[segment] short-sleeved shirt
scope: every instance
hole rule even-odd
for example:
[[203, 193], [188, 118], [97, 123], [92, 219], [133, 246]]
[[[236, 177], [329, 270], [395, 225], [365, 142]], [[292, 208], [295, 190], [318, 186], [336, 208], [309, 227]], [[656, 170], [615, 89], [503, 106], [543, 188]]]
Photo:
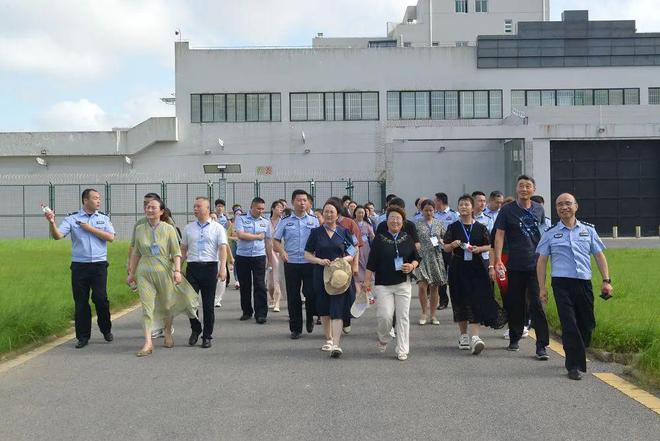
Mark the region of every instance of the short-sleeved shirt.
[[317, 258], [333, 260], [347, 255], [347, 249], [351, 243], [347, 238], [351, 234], [339, 224], [335, 230], [335, 232], [330, 238], [327, 233], [328, 227], [322, 226], [312, 229], [305, 245], [305, 251], [314, 254]]
[[385, 231], [379, 231], [374, 239], [367, 263], [366, 268], [374, 273], [375, 277], [375, 285], [381, 285], [388, 286], [400, 284], [408, 280], [408, 275], [395, 269], [395, 258], [398, 257], [402, 258], [404, 263], [410, 263], [414, 261], [420, 262], [421, 258], [416, 248], [414, 239], [405, 231], [401, 231], [395, 236], [390, 233], [386, 227]]
[[223, 213], [222, 215], [218, 216], [218, 218], [217, 222], [221, 225], [226, 229], [228, 225], [228, 220], [227, 216]]
[[[483, 212], [473, 218], [476, 222], [480, 223], [486, 227], [489, 233], [492, 231], [494, 224], [493, 219], [488, 215]], [[485, 260], [489, 260], [490, 256], [489, 252], [484, 252], [481, 257]]]
[[[263, 217], [255, 218], [250, 214], [238, 216], [235, 221], [235, 232], [244, 232], [252, 234], [256, 234], [265, 233], [265, 239], [272, 239], [272, 231], [270, 221]], [[246, 257], [257, 257], [266, 255], [265, 244], [265, 240], [250, 240], [238, 239], [236, 255]]]
[[[484, 246], [490, 244], [490, 238], [486, 227], [482, 224], [478, 222], [474, 222], [471, 227], [467, 225], [463, 225], [461, 221], [455, 222], [448, 227], [443, 239], [444, 243], [448, 244], [456, 240], [476, 246]], [[474, 254], [472, 261], [465, 261], [464, 258], [464, 250], [459, 247], [453, 250], [452, 253], [453, 259], [460, 261], [461, 265], [462, 263], [470, 264], [469, 262], [483, 266], [483, 264]]]
[[531, 206], [528, 210], [523, 208], [516, 202], [508, 203], [502, 207], [495, 223], [494, 230], [503, 230], [507, 241], [509, 259], [507, 265], [508, 269], [516, 271], [531, 271], [535, 269], [537, 259], [536, 248], [540, 240], [543, 229], [543, 220], [545, 216], [544, 210], [542, 205], [531, 200]]
[[551, 273], [552, 277], [562, 277], [586, 280], [591, 280], [592, 275], [590, 255], [602, 252], [605, 247], [593, 225], [581, 222], [578, 220], [573, 228], [569, 228], [560, 221], [544, 233], [536, 249], [537, 253], [544, 256], [550, 256], [552, 269]]
[[500, 210], [492, 210], [488, 207], [485, 207], [484, 212], [484, 213], [492, 218], [493, 225], [496, 221], [497, 217], [499, 214]]
[[102, 212], [96, 211], [91, 214], [86, 213], [83, 208], [77, 212], [71, 213], [65, 217], [57, 229], [65, 236], [71, 234], [72, 248], [72, 262], [83, 263], [90, 263], [107, 261], [107, 242], [91, 233], [82, 229], [79, 223], [87, 223], [96, 228], [105, 232], [116, 234], [109, 217]]
[[436, 211], [434, 215], [435, 218], [443, 222], [447, 226], [448, 226], [459, 219], [458, 213], [452, 209], [447, 207], [442, 211]]
[[[410, 236], [414, 243], [420, 243], [419, 237], [415, 223], [407, 219], [405, 220], [402, 230]], [[388, 232], [387, 222], [381, 222], [376, 229], [376, 234]]]
[[189, 262], [215, 262], [219, 261], [219, 247], [228, 243], [225, 228], [219, 223], [210, 220], [203, 224], [198, 221], [192, 222], [186, 225], [182, 237], [182, 245], [187, 247], [187, 255], [186, 260]]
[[314, 215], [304, 214], [301, 218], [292, 213], [291, 215], [280, 220], [273, 236], [275, 240], [283, 241], [283, 245], [285, 250], [288, 255], [288, 262], [294, 264], [304, 264], [308, 263], [304, 257], [305, 246], [312, 230], [319, 227], [318, 219]]

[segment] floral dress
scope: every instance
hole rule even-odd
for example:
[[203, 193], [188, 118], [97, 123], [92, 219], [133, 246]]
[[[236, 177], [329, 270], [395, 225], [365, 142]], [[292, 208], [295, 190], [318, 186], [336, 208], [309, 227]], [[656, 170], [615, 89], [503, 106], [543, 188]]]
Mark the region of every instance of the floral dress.
[[[424, 282], [433, 285], [447, 284], [447, 274], [442, 254], [442, 239], [445, 234], [446, 229], [442, 221], [435, 219], [429, 225], [425, 219], [420, 219], [415, 224], [418, 234], [421, 246], [420, 254], [422, 258], [419, 266], [414, 273], [419, 282]], [[437, 238], [439, 244], [434, 247], [431, 237]]]

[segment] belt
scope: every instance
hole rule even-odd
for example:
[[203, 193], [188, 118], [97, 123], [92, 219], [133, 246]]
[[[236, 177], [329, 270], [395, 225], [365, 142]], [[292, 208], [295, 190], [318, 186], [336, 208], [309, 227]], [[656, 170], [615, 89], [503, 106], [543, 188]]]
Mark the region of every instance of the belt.
[[218, 265], [218, 261], [210, 261], [208, 262], [187, 262], [188, 265], [200, 265], [207, 266]]

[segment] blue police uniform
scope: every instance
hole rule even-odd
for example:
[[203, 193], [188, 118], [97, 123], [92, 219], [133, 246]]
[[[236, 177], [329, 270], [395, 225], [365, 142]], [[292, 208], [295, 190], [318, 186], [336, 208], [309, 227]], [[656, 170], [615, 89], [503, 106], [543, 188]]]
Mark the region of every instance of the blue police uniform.
[[376, 217], [375, 227], [374, 225], [374, 231], [378, 226], [379, 224], [385, 221], [386, 221], [387, 215], [387, 213], [385, 212], [380, 214]]
[[436, 211], [434, 215], [435, 218], [441, 221], [445, 224], [445, 228], [448, 228], [452, 223], [456, 222], [459, 218], [458, 213], [451, 208], [447, 207], [444, 211]]
[[541, 255], [550, 257], [551, 265], [552, 287], [562, 328], [562, 341], [566, 355], [565, 366], [568, 371], [579, 370], [586, 372], [586, 349], [590, 343], [595, 323], [593, 308], [594, 300], [591, 279], [592, 275], [590, 255], [602, 252], [605, 248], [593, 225], [576, 220], [575, 226], [570, 228], [560, 221], [545, 231], [535, 251]]
[[110, 309], [107, 294], [107, 242], [82, 228], [81, 224], [86, 223], [97, 229], [114, 234], [114, 229], [109, 217], [102, 212], [96, 211], [90, 214], [81, 209], [79, 211], [68, 214], [58, 228], [61, 234], [71, 237], [72, 245], [72, 262], [71, 266], [72, 278], [72, 289], [75, 306], [75, 327], [76, 337], [83, 347], [91, 336], [91, 309], [89, 303], [90, 291], [91, 289], [91, 297], [96, 309], [98, 326], [107, 341], [112, 341]]
[[492, 218], [493, 225], [494, 225], [498, 215], [500, 211], [499, 209], [497, 210], [491, 210], [490, 208], [486, 207], [485, 206], [484, 213]]
[[313, 332], [316, 296], [313, 284], [313, 266], [304, 259], [304, 249], [312, 229], [319, 227], [318, 219], [314, 215], [305, 214], [300, 218], [293, 213], [280, 221], [273, 236], [275, 240], [283, 241], [283, 246], [288, 256], [288, 262], [284, 262], [284, 268], [287, 299], [289, 314], [289, 325], [292, 338], [297, 338], [302, 332], [302, 303], [300, 294], [301, 288], [306, 300], [305, 304], [306, 314], [306, 327], [308, 332]]
[[220, 223], [226, 230], [228, 226], [228, 219], [224, 213], [222, 215], [218, 217], [218, 223]]
[[[494, 226], [494, 222], [492, 218], [483, 212], [482, 211], [479, 215], [474, 217], [475, 221], [480, 223], [485, 226], [490, 234]], [[489, 252], [483, 252], [482, 255], [483, 260], [487, 262], [489, 261]]]
[[[262, 216], [255, 218], [249, 213], [238, 217], [235, 221], [235, 231], [256, 234], [264, 233], [265, 239], [257, 240], [249, 240], [239, 239], [236, 250], [235, 265], [237, 276], [240, 286], [241, 306], [243, 313], [241, 320], [249, 319], [254, 312], [257, 323], [265, 323], [268, 310], [265, 280], [266, 258], [265, 240], [270, 240], [273, 236], [270, 222]], [[252, 305], [252, 284], [254, 280], [254, 309]]]

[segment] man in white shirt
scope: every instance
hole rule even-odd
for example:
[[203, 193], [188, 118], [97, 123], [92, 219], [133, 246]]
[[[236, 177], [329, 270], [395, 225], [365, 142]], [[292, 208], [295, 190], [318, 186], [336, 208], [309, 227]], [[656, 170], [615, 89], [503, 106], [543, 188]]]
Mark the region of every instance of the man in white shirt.
[[197, 220], [186, 225], [183, 232], [181, 245], [183, 257], [187, 262], [186, 279], [197, 292], [201, 292], [203, 311], [203, 331], [199, 319], [190, 319], [192, 331], [189, 341], [189, 345], [194, 346], [197, 342], [200, 334], [202, 334], [202, 348], [210, 348], [215, 318], [214, 313], [214, 307], [215, 293], [218, 280], [222, 282], [226, 279], [227, 239], [226, 231], [220, 223], [212, 221], [210, 217], [210, 200], [205, 197], [197, 197], [194, 204], [193, 213]]

